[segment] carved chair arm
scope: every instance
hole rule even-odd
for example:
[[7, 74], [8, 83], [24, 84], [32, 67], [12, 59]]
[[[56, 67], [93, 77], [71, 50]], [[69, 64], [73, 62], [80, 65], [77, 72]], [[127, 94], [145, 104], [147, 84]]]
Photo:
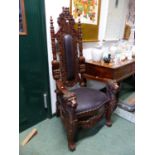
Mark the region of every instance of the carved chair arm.
[[106, 93], [111, 99], [116, 95], [119, 90], [119, 87], [116, 81], [114, 80], [113, 80], [106, 78], [100, 78], [96, 76], [97, 77], [93, 78], [95, 77], [87, 74], [84, 74], [84, 78], [87, 79], [98, 80], [104, 82], [106, 85]]
[[108, 80], [106, 86], [106, 93], [109, 97], [111, 101], [110, 102], [110, 107], [109, 105], [110, 111], [111, 114], [116, 108], [117, 106], [118, 99], [117, 95], [119, 90], [119, 86], [117, 82], [113, 80]]
[[71, 107], [74, 108], [78, 107], [77, 106], [77, 102], [75, 93], [71, 92], [63, 85], [62, 81], [56, 81], [56, 85], [59, 93], [63, 95], [63, 98], [66, 104]]
[[115, 97], [119, 90], [119, 86], [117, 82], [113, 80], [108, 79], [104, 79], [106, 84], [106, 92], [108, 96], [109, 96], [112, 100], [114, 96]]

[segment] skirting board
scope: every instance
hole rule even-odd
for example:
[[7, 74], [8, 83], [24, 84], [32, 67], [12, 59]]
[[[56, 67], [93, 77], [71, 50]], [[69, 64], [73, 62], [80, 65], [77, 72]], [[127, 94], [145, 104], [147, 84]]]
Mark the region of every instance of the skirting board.
[[124, 110], [124, 109], [117, 107], [114, 113], [123, 118], [133, 123], [135, 123], [135, 113], [133, 112], [129, 112]]

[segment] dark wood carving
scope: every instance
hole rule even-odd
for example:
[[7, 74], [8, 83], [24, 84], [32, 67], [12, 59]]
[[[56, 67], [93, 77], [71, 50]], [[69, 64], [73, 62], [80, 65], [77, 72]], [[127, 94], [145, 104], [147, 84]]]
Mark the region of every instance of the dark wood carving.
[[[69, 8], [63, 8], [62, 12], [59, 16], [58, 21], [59, 29], [57, 33], [54, 32], [53, 22], [52, 17], [50, 20], [51, 28], [51, 36], [52, 52], [53, 56], [52, 65], [53, 76], [56, 82], [56, 89], [55, 91], [57, 96], [57, 100], [56, 104], [57, 108], [57, 116], [60, 116], [65, 127], [67, 132], [68, 146], [70, 150], [74, 150], [76, 145], [74, 140], [76, 132], [81, 127], [85, 128], [89, 128], [93, 126], [100, 120], [105, 116], [107, 125], [111, 127], [111, 108], [109, 100], [101, 106], [96, 107], [88, 110], [82, 111], [77, 113], [76, 110], [78, 106], [77, 97], [72, 91], [69, 91], [68, 87], [71, 87], [78, 83], [83, 87], [86, 86], [86, 81], [84, 77], [84, 74], [86, 70], [85, 63], [85, 59], [82, 52], [83, 49], [82, 44], [82, 39], [81, 24], [79, 20], [77, 29], [74, 28], [75, 23], [73, 18], [69, 11]], [[66, 57], [65, 52], [64, 39], [66, 35], [72, 36], [72, 42], [73, 54], [70, 59], [74, 59], [74, 65], [71, 67], [74, 67], [74, 78], [70, 80], [67, 79], [67, 73], [68, 69], [66, 66]], [[112, 97], [111, 94], [112, 87], [107, 86], [107, 90], [106, 95], [110, 98]]]

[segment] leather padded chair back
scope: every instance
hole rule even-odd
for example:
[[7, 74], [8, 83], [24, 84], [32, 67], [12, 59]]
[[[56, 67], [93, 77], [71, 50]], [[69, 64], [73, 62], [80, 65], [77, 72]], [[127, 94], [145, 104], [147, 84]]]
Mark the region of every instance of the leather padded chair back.
[[74, 64], [75, 63], [73, 49], [73, 39], [71, 35], [67, 34], [64, 36], [64, 49], [66, 64], [65, 68], [66, 66], [67, 79], [68, 81], [73, 80], [75, 79]]
[[[80, 82], [80, 84], [82, 83], [81, 74], [81, 73], [85, 71], [85, 66], [84, 62], [85, 62], [82, 52], [82, 42], [81, 25], [79, 21], [78, 26], [78, 27], [79, 28], [75, 29], [75, 22], [72, 15], [70, 14], [69, 9], [70, 8], [63, 8], [63, 12], [59, 15], [58, 21], [59, 29], [57, 33], [55, 34], [53, 25], [53, 21], [51, 18], [51, 37], [52, 45], [53, 57], [53, 61], [55, 64], [53, 66], [53, 73], [55, 80], [61, 80], [64, 84], [65, 86], [70, 87], [74, 86], [76, 83]], [[57, 43], [58, 48], [56, 48], [56, 41]]]

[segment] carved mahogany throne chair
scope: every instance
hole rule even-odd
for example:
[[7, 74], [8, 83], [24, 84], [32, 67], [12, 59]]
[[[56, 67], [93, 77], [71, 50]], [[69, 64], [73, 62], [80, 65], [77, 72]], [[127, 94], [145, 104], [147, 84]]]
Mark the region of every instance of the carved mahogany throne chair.
[[[56, 91], [55, 89], [57, 100], [56, 104], [57, 108], [56, 114], [61, 117], [63, 123], [66, 129], [68, 142], [68, 146], [70, 150], [74, 150], [76, 146], [74, 138], [78, 128], [88, 128], [92, 127], [105, 116], [107, 126], [111, 126], [111, 115], [113, 110], [116, 105], [113, 100], [114, 96], [112, 92], [113, 87], [107, 84], [107, 89], [106, 93], [101, 92], [101, 91], [89, 88], [86, 87], [86, 79], [84, 78], [85, 68], [85, 59], [82, 52], [82, 40], [81, 25], [79, 20], [77, 29], [74, 28], [75, 22], [72, 16], [69, 11], [69, 8], [64, 8], [58, 19], [59, 30], [55, 33], [53, 25], [53, 21], [51, 16], [50, 22], [51, 26], [50, 28], [51, 32], [52, 54], [53, 52], [52, 68], [53, 76], [55, 80], [56, 84]], [[78, 88], [74, 88], [78, 85], [76, 84], [80, 84]]]

